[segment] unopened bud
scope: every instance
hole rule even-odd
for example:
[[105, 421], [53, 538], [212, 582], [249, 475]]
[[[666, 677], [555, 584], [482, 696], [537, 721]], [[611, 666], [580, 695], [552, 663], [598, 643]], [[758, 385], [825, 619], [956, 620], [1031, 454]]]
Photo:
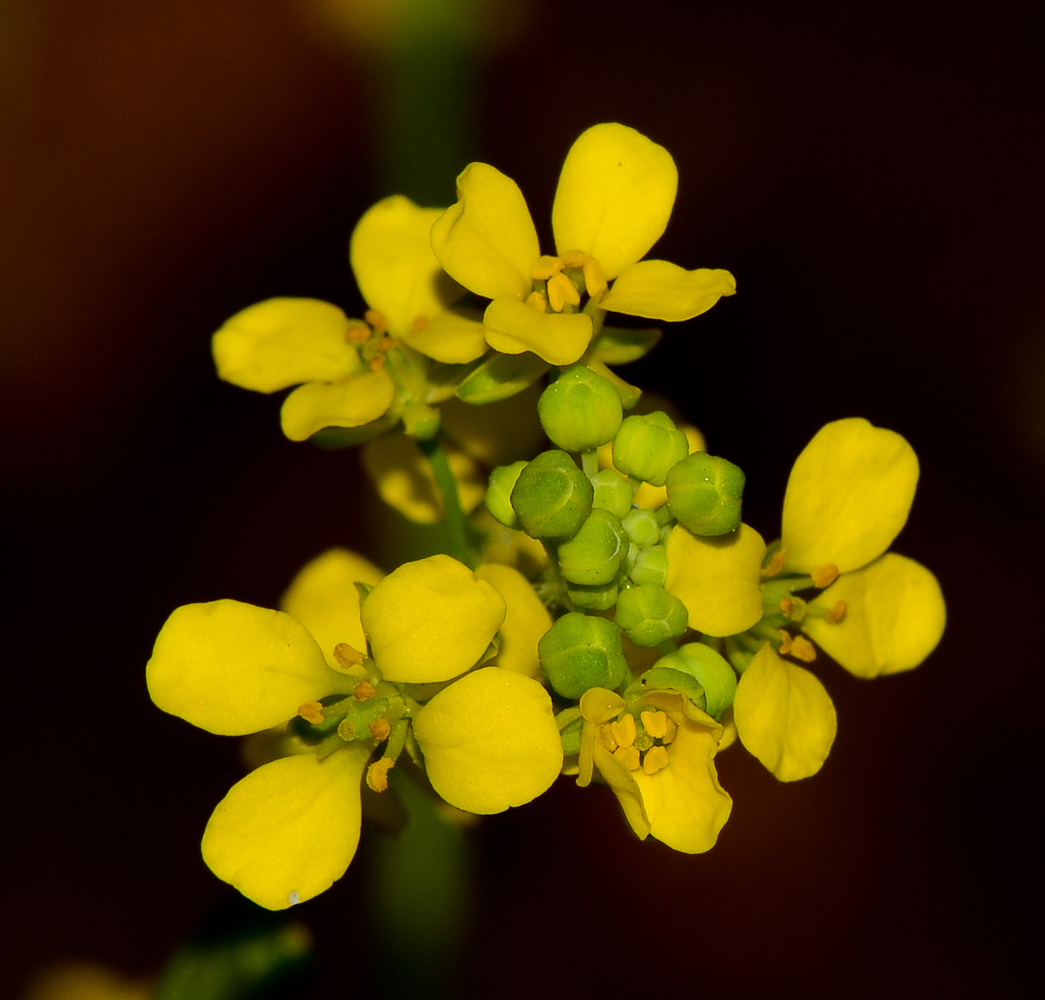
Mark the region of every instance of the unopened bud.
[[736, 675], [732, 667], [718, 652], [703, 643], [697, 642], [684, 645], [676, 652], [662, 658], [654, 664], [654, 668], [670, 668], [688, 674], [696, 679], [704, 689], [707, 713], [717, 720], [732, 703], [737, 685]]
[[578, 699], [590, 688], [600, 687], [615, 691], [629, 675], [628, 663], [624, 656], [620, 629], [613, 623], [601, 617], [569, 612], [558, 619], [538, 643], [538, 651], [542, 665], [554, 690], [565, 698]]
[[613, 469], [603, 469], [590, 478], [594, 488], [593, 507], [608, 511], [622, 520], [631, 509], [635, 488], [631, 482]]
[[587, 586], [608, 584], [615, 580], [623, 557], [626, 553], [624, 532], [619, 519], [607, 511], [593, 507], [590, 515], [575, 535], [558, 547], [557, 559], [562, 576], [570, 583]]
[[574, 365], [566, 370], [544, 390], [538, 401], [538, 416], [547, 436], [558, 447], [570, 452], [580, 452], [594, 449], [612, 440], [620, 427], [623, 413], [620, 396], [611, 381], [582, 365]]
[[496, 467], [490, 474], [488, 488], [485, 499], [485, 505], [494, 518], [507, 527], [517, 530], [520, 526], [519, 521], [511, 502], [511, 495], [520, 474], [527, 464], [524, 459], [510, 465]]
[[744, 474], [739, 467], [725, 459], [698, 452], [677, 463], [669, 472], [667, 478], [668, 505], [672, 515], [693, 534], [703, 536], [714, 536], [726, 534], [736, 529], [741, 521], [741, 501], [745, 480]]
[[590, 481], [565, 451], [550, 450], [541, 453], [522, 469], [510, 496], [512, 506], [524, 531], [532, 537], [552, 541], [565, 540], [576, 534], [591, 512], [594, 490]]
[[620, 472], [656, 486], [663, 486], [669, 470], [688, 454], [689, 446], [686, 436], [665, 413], [658, 411], [650, 414], [630, 416], [624, 419], [613, 443], [613, 464]]
[[688, 612], [684, 604], [676, 597], [659, 586], [649, 584], [627, 588], [619, 594], [615, 616], [616, 623], [635, 645], [645, 648], [657, 647], [663, 641], [681, 636], [688, 628]]

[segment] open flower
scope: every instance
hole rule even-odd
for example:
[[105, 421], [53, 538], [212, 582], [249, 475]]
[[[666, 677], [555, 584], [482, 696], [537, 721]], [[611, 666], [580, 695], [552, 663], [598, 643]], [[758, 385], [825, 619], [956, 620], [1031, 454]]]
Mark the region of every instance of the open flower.
[[712, 848], [730, 815], [732, 800], [719, 784], [714, 759], [723, 735], [723, 727], [681, 693], [667, 690], [650, 691], [631, 703], [614, 692], [601, 688], [591, 688], [579, 700], [583, 724], [579, 759], [578, 785], [589, 785], [595, 769], [613, 790], [633, 831], [642, 839], [650, 834], [677, 851], [700, 854]]
[[[677, 170], [669, 153], [636, 131], [620, 124], [606, 123], [587, 129], [572, 146], [562, 169], [552, 211], [556, 256], [541, 256], [536, 230], [520, 189], [510, 178], [486, 163], [471, 163], [458, 178], [458, 200], [436, 223], [431, 233], [434, 253], [448, 274], [471, 291], [491, 300], [482, 319], [487, 343], [500, 353], [515, 354], [531, 351], [552, 365], [569, 365], [584, 355], [596, 330], [592, 315], [597, 309], [668, 321], [687, 320], [707, 310], [722, 296], [733, 294], [736, 284], [728, 271], [704, 269], [688, 271], [666, 261], [642, 259], [665, 230], [676, 196]], [[594, 307], [579, 313], [582, 288]]]
[[487, 350], [480, 323], [450, 311], [450, 306], [464, 291], [446, 277], [431, 251], [430, 229], [442, 210], [421, 208], [400, 195], [382, 200], [367, 211], [356, 226], [350, 244], [350, 263], [368, 310], [364, 321], [349, 319], [336, 305], [308, 298], [275, 298], [249, 307], [229, 319], [214, 335], [212, 346], [219, 377], [243, 388], [268, 393], [298, 385], [285, 399], [280, 416], [284, 432], [291, 440], [303, 440], [325, 427], [354, 428], [380, 419], [403, 392], [404, 402], [425, 402], [423, 373], [420, 390], [409, 377], [397, 380], [389, 370], [388, 354], [399, 342], [434, 361], [457, 364], [474, 360]]
[[[373, 789], [382, 791], [395, 760], [390, 747], [404, 748], [414, 727], [435, 787], [456, 807], [479, 813], [496, 812], [539, 796], [558, 775], [563, 754], [548, 695], [539, 683], [519, 672], [492, 667], [466, 674], [484, 655], [505, 618], [506, 603], [497, 589], [455, 560], [442, 555], [406, 564], [375, 584], [361, 609], [356, 582], [373, 578], [377, 570], [356, 556], [336, 549], [305, 567], [288, 592], [285, 613], [228, 600], [177, 608], [162, 629], [146, 671], [150, 695], [159, 707], [213, 733], [246, 736], [300, 717], [315, 729], [287, 746], [288, 755], [263, 765], [238, 782], [214, 811], [203, 837], [203, 857], [213, 872], [260, 905], [277, 910], [317, 895], [343, 874], [356, 851], [361, 824], [360, 784], [364, 775]], [[421, 708], [402, 685], [449, 681], [465, 674]], [[358, 641], [365, 632], [372, 657], [367, 657], [342, 636]], [[384, 744], [386, 754], [374, 762], [375, 751]]]

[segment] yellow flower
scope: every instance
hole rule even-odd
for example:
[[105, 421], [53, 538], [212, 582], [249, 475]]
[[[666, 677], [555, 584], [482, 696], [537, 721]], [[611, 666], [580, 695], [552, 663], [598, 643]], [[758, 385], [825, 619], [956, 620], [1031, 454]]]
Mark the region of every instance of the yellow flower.
[[[536, 230], [522, 194], [516, 183], [489, 164], [471, 163], [458, 178], [458, 201], [436, 223], [431, 233], [434, 252], [449, 275], [474, 293], [491, 300], [483, 319], [487, 343], [500, 353], [515, 354], [531, 351], [550, 364], [567, 365], [577, 361], [587, 350], [604, 310], [669, 321], [687, 320], [709, 309], [721, 296], [733, 294], [736, 283], [727, 271], [703, 269], [688, 271], [666, 261], [641, 260], [665, 230], [674, 203], [678, 175], [670, 153], [635, 130], [609, 122], [590, 128], [575, 141], [562, 168], [552, 213], [556, 256], [541, 256]], [[594, 307], [578, 313], [583, 287]]]
[[463, 291], [446, 277], [433, 255], [430, 242], [430, 228], [442, 210], [420, 208], [402, 196], [389, 197], [371, 207], [357, 224], [350, 243], [350, 263], [367, 306], [366, 322], [351, 320], [335, 305], [313, 299], [277, 298], [253, 305], [230, 318], [213, 337], [212, 350], [220, 378], [246, 389], [268, 393], [298, 385], [284, 402], [280, 416], [284, 432], [291, 440], [303, 440], [325, 427], [355, 428], [379, 419], [394, 405], [400, 386], [387, 369], [388, 352], [399, 342], [438, 362], [463, 363], [476, 359], [487, 349], [479, 323], [450, 312], [449, 307]]
[[791, 472], [785, 497], [780, 550], [784, 573], [808, 573], [825, 589], [811, 602], [799, 626], [849, 672], [861, 678], [913, 669], [924, 660], [941, 639], [947, 614], [939, 583], [930, 571], [911, 559], [886, 551], [907, 520], [919, 473], [917, 457], [907, 441], [897, 433], [877, 427], [858, 417], [826, 424], [801, 453]]
[[578, 785], [589, 785], [595, 769], [614, 791], [635, 834], [643, 839], [650, 834], [677, 851], [700, 854], [712, 848], [730, 815], [732, 800], [719, 784], [714, 759], [723, 736], [723, 727], [680, 693], [667, 690], [648, 692], [630, 704], [613, 691], [592, 687], [579, 700], [583, 724], [579, 759]]
[[[465, 676], [420, 708], [396, 685], [448, 681], [468, 671], [483, 657], [505, 619], [506, 603], [496, 588], [450, 557], [440, 555], [404, 565], [375, 584], [361, 609], [355, 581], [373, 580], [377, 569], [351, 553], [335, 549], [306, 566], [286, 594], [287, 613], [226, 600], [177, 608], [160, 632], [146, 673], [150, 696], [160, 708], [211, 732], [242, 736], [285, 723], [299, 714], [320, 727], [325, 704], [333, 715], [355, 712], [355, 722], [289, 747], [290, 754], [259, 767], [236, 784], [212, 814], [203, 838], [203, 858], [216, 874], [263, 907], [281, 909], [321, 893], [343, 874], [357, 849], [361, 822], [360, 783], [375, 750], [397, 725], [405, 743], [405, 724], [413, 722], [435, 787], [456, 807], [479, 813], [496, 812], [542, 794], [558, 775], [563, 753], [549, 698], [540, 683], [516, 671], [490, 667]], [[378, 789], [394, 759], [389, 758], [372, 784]], [[373, 661], [355, 649], [367, 636]]]

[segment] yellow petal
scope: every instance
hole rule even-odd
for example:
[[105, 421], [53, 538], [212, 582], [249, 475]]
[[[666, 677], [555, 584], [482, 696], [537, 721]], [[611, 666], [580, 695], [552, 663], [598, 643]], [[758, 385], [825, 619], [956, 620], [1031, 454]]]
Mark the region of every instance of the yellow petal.
[[545, 313], [511, 297], [495, 298], [487, 308], [483, 320], [487, 343], [497, 351], [507, 354], [518, 354], [529, 350], [548, 363], [561, 366], [574, 363], [581, 357], [591, 341], [593, 329], [591, 318], [585, 313]]
[[517, 570], [507, 565], [488, 563], [479, 566], [475, 572], [476, 577], [493, 585], [505, 600], [507, 607], [506, 617], [500, 630], [501, 642], [497, 656], [497, 664], [501, 667], [517, 671], [531, 677], [536, 675], [540, 666], [536, 644], [552, 626], [551, 616], [527, 579]]
[[599, 304], [604, 310], [666, 321], [681, 321], [690, 319], [707, 311], [723, 296], [734, 295], [736, 286], [734, 278], [728, 271], [717, 269], [700, 269], [689, 271], [669, 262], [657, 260], [645, 260], [632, 265], [622, 272]]
[[324, 301], [302, 298], [275, 298], [250, 306], [229, 319], [212, 337], [212, 350], [219, 377], [228, 382], [251, 390], [268, 393], [310, 381], [328, 382], [346, 378], [365, 369], [358, 352], [344, 337], [351, 323], [340, 309]]
[[766, 643], [756, 655], [740, 679], [734, 701], [734, 719], [739, 737], [744, 747], [781, 781], [791, 781], [814, 775], [829, 755], [837, 730], [836, 712], [830, 697], [820, 681], [810, 672], [779, 657]]
[[204, 861], [218, 877], [236, 887], [245, 897], [270, 910], [280, 910], [318, 895], [344, 874], [354, 855], [359, 840], [361, 820], [360, 782], [368, 757], [368, 748], [349, 746], [321, 760], [311, 753], [283, 758], [264, 765], [240, 780], [214, 810], [203, 836], [202, 849]]
[[482, 322], [449, 313], [444, 314], [426, 325], [420, 324], [402, 334], [401, 339], [411, 347], [427, 357], [448, 364], [461, 364], [470, 362], [482, 356], [487, 349]]
[[395, 392], [394, 382], [387, 372], [381, 370], [365, 373], [337, 383], [310, 382], [293, 391], [284, 401], [281, 411], [281, 422], [284, 433], [290, 440], [302, 441], [325, 427], [358, 427], [380, 417], [391, 405]]
[[863, 418], [848, 418], [825, 425], [800, 454], [790, 474], [784, 501], [782, 528], [782, 548], [788, 569], [802, 573], [832, 563], [843, 573], [862, 567], [885, 552], [905, 523], [915, 492], [919, 472], [918, 459], [905, 438], [890, 430], [875, 427]]
[[350, 242], [350, 263], [362, 296], [370, 308], [382, 314], [388, 324], [388, 333], [402, 338], [420, 321], [430, 321], [440, 316], [464, 291], [448, 279], [432, 251], [431, 232], [433, 224], [443, 213], [443, 209], [421, 208], [404, 196], [397, 195], [383, 199], [366, 212], [355, 227]]
[[754, 626], [762, 617], [762, 599], [759, 587], [761, 564], [765, 554], [765, 545], [761, 536], [747, 525], [742, 524], [736, 532], [717, 537], [697, 537], [679, 524], [673, 528], [667, 542], [668, 567], [665, 588], [685, 604], [689, 613], [689, 627], [715, 637], [736, 634]]
[[383, 677], [394, 682], [419, 683], [446, 681], [476, 665], [507, 615], [505, 601], [492, 585], [476, 578], [468, 567], [447, 555], [437, 555], [425, 559], [404, 564], [383, 579], [370, 594], [364, 604], [361, 616], [364, 629], [370, 640], [375, 661]]
[[[443, 499], [430, 466], [414, 439], [402, 433], [395, 433], [367, 443], [363, 451], [364, 468], [383, 500], [410, 520], [423, 524], [434, 524], [444, 517]], [[485, 495], [487, 480], [472, 459], [453, 448], [446, 447], [447, 458], [457, 481], [463, 511], [470, 513], [481, 503]]]
[[521, 300], [532, 291], [533, 280], [530, 271], [540, 255], [536, 231], [521, 191], [516, 183], [495, 168], [483, 163], [471, 163], [457, 178], [458, 202], [447, 210], [435, 223], [431, 235], [433, 252], [447, 273], [466, 288], [480, 296], [492, 299], [502, 295], [514, 296]]
[[530, 801], [546, 791], [558, 776], [563, 760], [562, 746], [550, 698], [541, 684], [512, 670], [490, 667], [471, 672], [436, 695], [417, 715], [412, 727], [424, 754], [427, 773], [434, 789], [450, 804], [468, 812], [490, 815]]
[[552, 212], [553, 232], [559, 254], [572, 250], [584, 251], [596, 257], [609, 281], [629, 266], [643, 257], [665, 230], [674, 203], [677, 187], [677, 170], [669, 152], [636, 131], [620, 124], [608, 123], [588, 128], [576, 141], [567, 155], [559, 180]]
[[306, 629], [288, 614], [230, 600], [182, 606], [173, 612], [159, 633], [146, 672], [149, 695], [158, 707], [208, 731], [223, 735], [246, 735], [277, 725], [293, 717], [301, 704], [346, 689], [344, 680], [327, 668], [322, 652]]
[[669, 749], [670, 764], [650, 776], [639, 770], [633, 776], [641, 794], [652, 835], [675, 850], [687, 853], [702, 853], [713, 847], [731, 812], [732, 800], [719, 783], [714, 761], [718, 743], [715, 730], [684, 719]]
[[281, 607], [305, 627], [317, 642], [329, 666], [337, 668], [332, 652], [337, 643], [346, 643], [358, 650], [365, 650], [365, 638], [359, 616], [360, 604], [356, 581], [375, 586], [383, 576], [382, 572], [365, 558], [346, 549], [334, 548], [313, 559], [299, 571], [281, 600]]
[[614, 793], [629, 825], [639, 839], [644, 839], [650, 834], [650, 822], [645, 810], [644, 801], [637, 780], [639, 771], [630, 771], [596, 739], [592, 748], [594, 762], [603, 780]]
[[859, 571], [845, 574], [811, 603], [829, 611], [840, 601], [847, 603], [843, 620], [834, 624], [812, 615], [805, 617], [802, 627], [830, 656], [855, 676], [869, 678], [911, 669], [919, 665], [937, 645], [945, 628], [946, 610], [942, 592], [934, 575], [919, 563], [894, 553], [887, 553]]

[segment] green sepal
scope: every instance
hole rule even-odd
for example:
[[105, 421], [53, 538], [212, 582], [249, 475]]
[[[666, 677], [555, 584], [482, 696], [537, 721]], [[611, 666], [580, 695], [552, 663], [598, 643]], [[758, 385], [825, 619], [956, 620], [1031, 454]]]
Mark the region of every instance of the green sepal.
[[579, 754], [584, 721], [578, 708], [574, 710], [577, 716], [564, 725], [560, 726], [560, 736], [562, 740], [564, 756], [567, 757]]
[[645, 356], [658, 342], [662, 335], [662, 331], [656, 328], [630, 329], [607, 326], [603, 326], [601, 332], [594, 340], [590, 349], [591, 357], [609, 365], [620, 365], [635, 361]]
[[705, 709], [706, 701], [704, 688], [692, 675], [667, 667], [659, 667], [655, 665], [646, 671], [632, 684], [626, 689], [623, 695], [626, 701], [633, 701], [652, 690], [665, 690], [676, 691], [687, 697], [701, 709]]
[[380, 436], [394, 428], [398, 422], [398, 417], [386, 414], [374, 420], [356, 427], [348, 428], [328, 427], [314, 433], [309, 439], [310, 443], [327, 450], [334, 450], [363, 444]]
[[540, 379], [549, 369], [549, 364], [531, 352], [512, 355], [489, 351], [477, 365], [461, 382], [456, 391], [458, 397], [472, 404], [484, 404], [506, 399], [517, 394]]
[[737, 688], [737, 678], [733, 668], [716, 650], [701, 642], [694, 642], [682, 646], [678, 651], [658, 660], [652, 669], [670, 669], [690, 675], [700, 684], [705, 693], [707, 713], [717, 720], [732, 703]]

